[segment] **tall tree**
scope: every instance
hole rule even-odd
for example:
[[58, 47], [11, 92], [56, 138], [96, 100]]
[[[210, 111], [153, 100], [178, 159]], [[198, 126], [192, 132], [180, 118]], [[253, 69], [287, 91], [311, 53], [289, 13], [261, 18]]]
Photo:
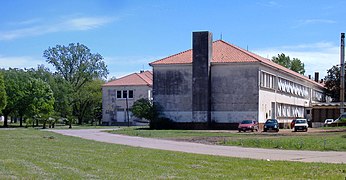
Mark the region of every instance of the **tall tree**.
[[7, 103], [7, 97], [5, 87], [3, 75], [0, 71], [0, 115], [3, 108], [4, 109]]
[[[68, 97], [66, 100], [69, 107], [68, 109], [72, 110], [76, 104], [78, 100], [77, 95], [81, 89], [86, 83], [90, 82], [94, 79], [99, 78], [106, 78], [108, 71], [106, 66], [101, 55], [97, 53], [92, 55], [89, 48], [82, 44], [77, 43], [77, 44], [72, 43], [67, 46], [56, 45], [56, 47], [50, 48], [44, 51], [44, 56], [47, 60], [47, 62], [51, 64], [55, 67], [57, 75], [61, 76], [66, 83], [69, 91], [64, 94]], [[69, 111], [66, 116], [77, 115], [71, 111]], [[79, 125], [83, 122], [79, 119]]]
[[304, 75], [305, 71], [304, 63], [302, 63], [300, 59], [296, 58], [294, 58], [291, 60], [289, 56], [286, 56], [283, 52], [282, 54], [278, 54], [278, 56], [277, 57], [273, 56], [272, 59], [272, 61], [287, 68], [292, 70], [296, 72]]
[[97, 118], [94, 116], [95, 109], [98, 109], [102, 102], [102, 92], [101, 87], [104, 82], [102, 79], [96, 79], [92, 81], [85, 84], [76, 95], [76, 101], [74, 105], [74, 111], [76, 115], [79, 122], [82, 122], [87, 120], [92, 121], [93, 121]]
[[326, 75], [324, 79], [325, 85], [325, 86], [327, 89], [327, 93], [331, 96], [333, 101], [336, 102], [340, 101], [340, 67], [336, 66], [334, 66], [328, 70], [327, 71], [327, 77]]
[[20, 104], [25, 95], [25, 89], [26, 83], [22, 77], [23, 77], [24, 71], [20, 69], [13, 69], [11, 68], [7, 70], [2, 70], [4, 74], [5, 86], [5, 88], [7, 96], [7, 103], [6, 107], [2, 110], [2, 114], [4, 115], [4, 127], [7, 127], [8, 125], [7, 123], [9, 115], [14, 113], [18, 111], [18, 107], [25, 107]]
[[54, 110], [54, 99], [53, 92], [50, 87], [49, 84], [40, 79], [38, 79], [30, 78], [30, 83], [28, 87], [29, 90], [27, 94], [27, 98], [24, 98], [29, 102], [28, 111], [28, 115], [29, 113], [31, 117], [39, 117], [42, 119], [43, 123], [43, 128], [45, 128], [46, 123], [49, 117], [50, 117]]

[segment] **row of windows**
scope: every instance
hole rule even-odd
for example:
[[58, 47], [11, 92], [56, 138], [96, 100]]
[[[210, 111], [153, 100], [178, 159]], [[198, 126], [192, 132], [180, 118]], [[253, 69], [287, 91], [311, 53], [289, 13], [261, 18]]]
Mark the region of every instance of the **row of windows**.
[[310, 90], [309, 88], [304, 86], [285, 79], [278, 77], [277, 77], [274, 75], [261, 71], [260, 76], [260, 86], [263, 87], [271, 89], [276, 89], [281, 92], [290, 94], [302, 97], [308, 98], [310, 95]]
[[133, 90], [117, 90], [116, 95], [117, 99], [128, 99], [126, 98], [131, 99], [134, 97]]
[[306, 87], [288, 80], [281, 78], [279, 78], [278, 83], [278, 89], [279, 91], [295, 95], [302, 97], [306, 97], [307, 98], [309, 97], [309, 93], [310, 89]]
[[261, 72], [261, 79], [260, 84], [261, 82], [261, 87], [264, 87], [274, 89], [275, 87], [275, 76], [264, 72]]
[[304, 117], [304, 107], [300, 106], [289, 105], [287, 104], [278, 103], [277, 106], [277, 116], [280, 117]]

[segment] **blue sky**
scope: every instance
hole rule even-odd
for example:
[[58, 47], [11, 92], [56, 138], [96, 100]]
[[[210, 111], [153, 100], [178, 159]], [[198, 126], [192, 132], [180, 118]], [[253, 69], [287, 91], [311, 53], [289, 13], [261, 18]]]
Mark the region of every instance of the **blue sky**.
[[116, 0], [35, 0], [31, 1], [23, 0], [1, 1], [0, 12], [0, 68], [12, 67], [23, 68], [37, 67], [38, 64], [43, 64], [53, 69], [42, 56], [44, 50], [57, 45], [66, 45], [79, 42], [89, 47], [93, 53], [98, 53], [103, 56], [110, 72], [109, 77], [120, 77], [143, 69], [152, 69], [147, 63], [191, 48], [192, 31], [207, 30], [212, 32], [214, 40], [220, 39], [221, 35], [223, 40], [268, 58], [281, 53], [301, 59], [305, 63], [306, 75], [319, 71], [323, 78], [327, 70], [340, 62], [340, 33], [346, 31], [345, 11], [346, 1], [340, 0], [316, 0], [312, 1], [290, 0], [240, 0], [196, 1], [176, 0], [172, 1], [162, 0], [145, 1], [141, 0], [122, 1]]

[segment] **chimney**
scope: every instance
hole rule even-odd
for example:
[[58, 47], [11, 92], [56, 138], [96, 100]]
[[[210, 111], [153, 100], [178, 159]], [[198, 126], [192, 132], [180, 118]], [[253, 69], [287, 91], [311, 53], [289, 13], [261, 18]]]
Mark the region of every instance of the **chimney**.
[[315, 72], [315, 82], [319, 82], [319, 72]]
[[210, 75], [210, 64], [212, 57], [212, 34], [206, 30], [201, 32], [193, 32], [193, 43], [192, 66], [193, 64], [192, 71], [192, 118], [194, 122], [200, 122], [207, 123], [209, 127], [211, 123], [211, 112], [210, 114], [211, 106], [211, 101], [210, 94], [211, 90]]
[[308, 78], [311, 79], [311, 75], [308, 75]]

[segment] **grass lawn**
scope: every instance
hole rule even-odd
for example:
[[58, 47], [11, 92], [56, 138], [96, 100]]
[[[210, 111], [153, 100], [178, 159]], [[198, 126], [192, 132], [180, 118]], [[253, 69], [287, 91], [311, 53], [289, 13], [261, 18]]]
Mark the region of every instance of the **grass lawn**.
[[0, 179], [116, 179], [208, 179], [294, 179], [300, 178], [309, 179], [344, 179], [346, 176], [346, 164], [340, 164], [306, 163], [294, 162], [254, 160], [224, 157], [192, 154], [130, 147], [121, 145], [109, 144], [60, 135], [55, 133], [42, 131], [28, 128], [30, 129], [9, 129], [11, 130], [0, 129]]
[[[303, 132], [283, 133], [236, 133], [229, 131], [208, 131], [186, 130], [151, 130], [144, 128], [130, 127], [132, 128], [125, 128], [115, 131], [108, 131], [112, 133], [129, 135], [134, 136], [160, 138], [180, 140], [224, 145], [249, 147], [270, 148], [284, 149], [303, 150], [333, 151], [346, 151], [346, 131], [346, 127], [330, 128], [321, 128], [321, 130], [329, 130], [330, 132], [321, 132], [307, 133]], [[337, 132], [330, 131], [334, 129], [337, 130], [345, 130], [345, 131]]]

